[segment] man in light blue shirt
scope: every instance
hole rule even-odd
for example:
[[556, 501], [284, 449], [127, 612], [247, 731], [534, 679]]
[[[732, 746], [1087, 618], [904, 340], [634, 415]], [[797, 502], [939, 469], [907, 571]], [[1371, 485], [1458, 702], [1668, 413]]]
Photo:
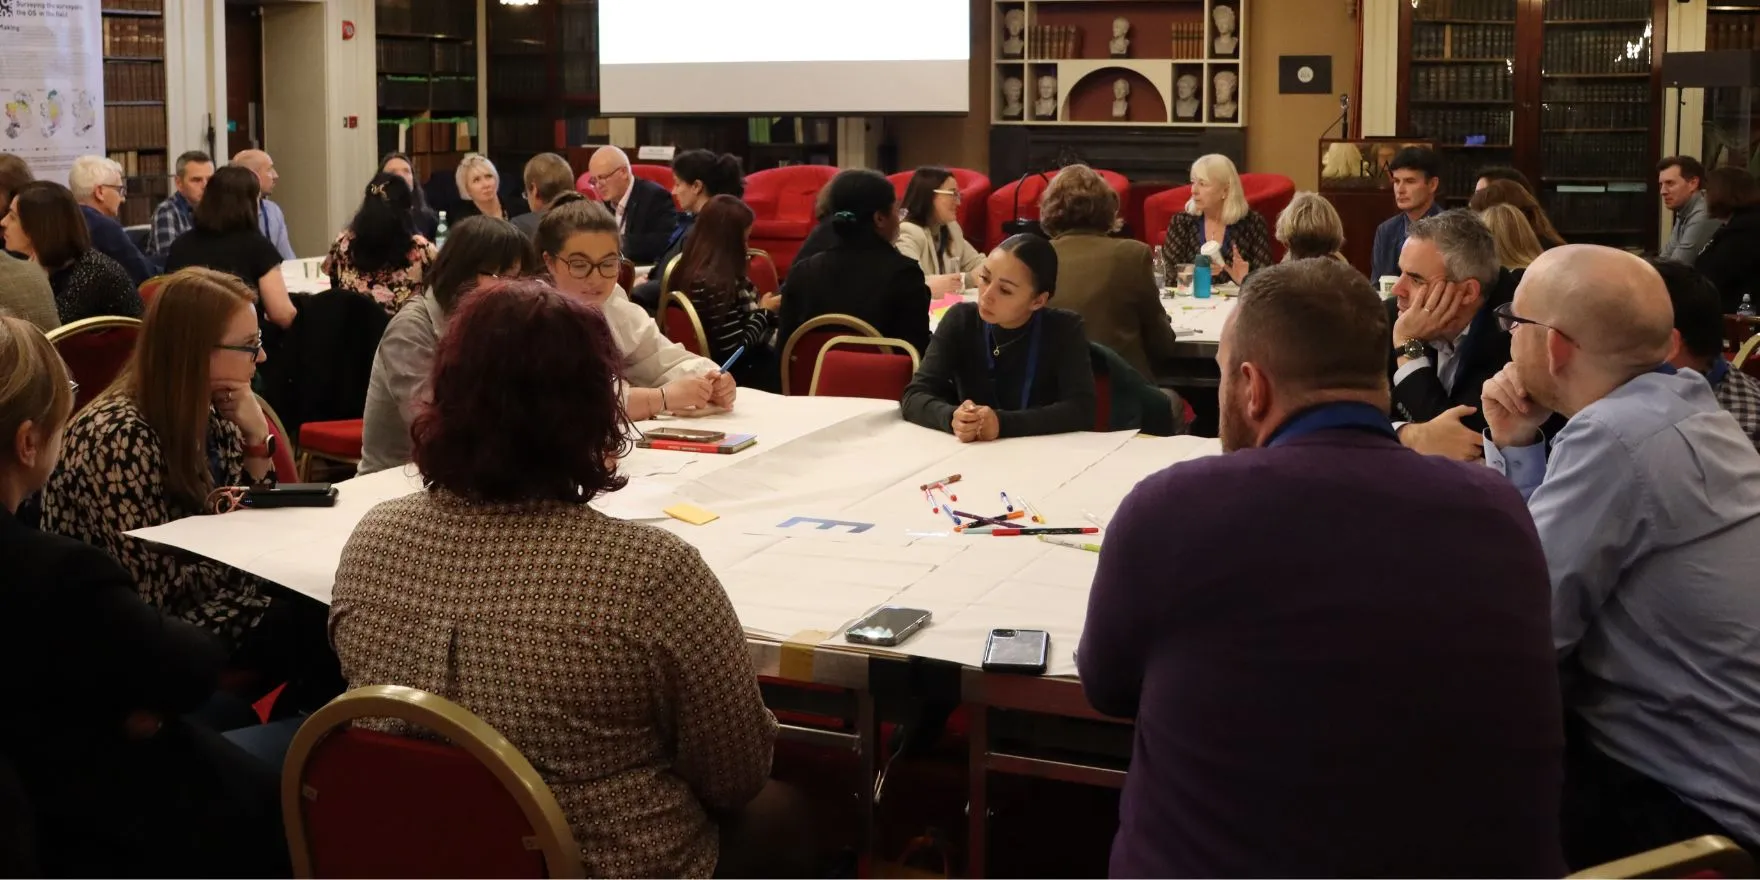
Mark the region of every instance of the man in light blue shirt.
[[284, 260], [295, 260], [295, 253], [291, 245], [285, 217], [280, 207], [269, 199], [275, 188], [279, 176], [270, 155], [260, 150], [244, 150], [232, 158], [232, 164], [249, 168], [257, 175], [262, 198], [259, 203], [259, 225], [262, 232], [276, 248]]
[[[1484, 454], [1526, 497], [1546, 553], [1552, 586], [1554, 641], [1560, 657], [1573, 741], [1567, 767], [1563, 830], [1567, 862], [1575, 869], [1698, 835], [1722, 834], [1750, 846], [1760, 840], [1760, 456], [1699, 373], [1668, 367], [1674, 315], [1658, 272], [1636, 256], [1598, 246], [1571, 246], [1550, 250], [1528, 269], [1511, 305], [1498, 313], [1512, 335], [1512, 363], [1484, 385], [1482, 400], [1489, 429]], [[1554, 410], [1569, 419], [1548, 450], [1537, 429]]]

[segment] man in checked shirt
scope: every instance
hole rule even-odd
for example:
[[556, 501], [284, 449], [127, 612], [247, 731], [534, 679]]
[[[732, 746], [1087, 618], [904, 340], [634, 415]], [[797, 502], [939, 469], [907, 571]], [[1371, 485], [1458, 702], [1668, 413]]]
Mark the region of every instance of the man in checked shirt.
[[162, 268], [172, 244], [177, 238], [192, 228], [195, 207], [200, 203], [207, 184], [216, 168], [210, 156], [202, 151], [192, 150], [182, 154], [177, 158], [175, 170], [175, 192], [155, 208], [146, 255], [157, 267]]
[[1733, 415], [1751, 441], [1760, 449], [1760, 381], [1737, 369], [1724, 356], [1724, 321], [1719, 294], [1714, 285], [1695, 269], [1674, 261], [1656, 260], [1651, 262], [1663, 278], [1673, 305], [1677, 348], [1670, 362], [1678, 368], [1691, 369], [1705, 376], [1712, 386], [1719, 405]]

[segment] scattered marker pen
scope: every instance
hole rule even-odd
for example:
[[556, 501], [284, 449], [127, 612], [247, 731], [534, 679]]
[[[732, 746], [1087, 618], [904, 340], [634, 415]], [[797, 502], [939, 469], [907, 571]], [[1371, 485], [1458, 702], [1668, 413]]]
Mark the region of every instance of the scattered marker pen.
[[1100, 529], [1092, 527], [1055, 527], [1051, 528], [1023, 527], [1021, 528], [994, 528], [988, 533], [994, 536], [1052, 535], [1099, 534]]

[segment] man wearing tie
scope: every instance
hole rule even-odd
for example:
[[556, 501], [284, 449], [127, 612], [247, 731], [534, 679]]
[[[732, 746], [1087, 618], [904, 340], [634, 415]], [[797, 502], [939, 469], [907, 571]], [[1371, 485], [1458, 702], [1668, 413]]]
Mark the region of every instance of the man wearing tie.
[[605, 146], [596, 151], [589, 161], [589, 177], [595, 190], [617, 219], [623, 242], [623, 256], [637, 264], [652, 264], [666, 249], [669, 238], [677, 223], [676, 206], [670, 193], [658, 184], [633, 176], [628, 156], [617, 146]]

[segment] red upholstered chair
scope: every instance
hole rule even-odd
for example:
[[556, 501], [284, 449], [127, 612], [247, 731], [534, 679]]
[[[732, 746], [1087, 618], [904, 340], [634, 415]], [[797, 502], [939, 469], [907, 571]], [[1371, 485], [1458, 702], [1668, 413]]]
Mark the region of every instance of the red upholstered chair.
[[780, 380], [783, 394], [797, 396], [810, 393], [812, 380], [820, 352], [831, 339], [841, 336], [853, 336], [880, 339], [884, 338], [879, 331], [863, 319], [848, 314], [825, 314], [811, 319], [799, 326], [784, 343], [781, 351], [782, 365]]
[[646, 164], [631, 164], [631, 172], [634, 176], [658, 184], [670, 192], [675, 184], [675, 177], [671, 168], [667, 166]]
[[592, 178], [590, 173], [583, 173], [577, 177], [576, 184], [576, 191], [585, 196], [589, 199], [597, 201], [600, 199], [596, 189], [592, 182]]
[[[989, 197], [986, 212], [986, 229], [984, 249], [994, 248], [1004, 237], [1002, 230], [1004, 224], [1016, 218], [1016, 192], [1019, 191], [1018, 218], [1038, 220], [1040, 209], [1040, 199], [1053, 174], [1043, 175], [1033, 175], [1008, 183], [994, 190]], [[1123, 175], [1112, 171], [1095, 169], [1119, 197], [1121, 212], [1128, 198], [1129, 182]]]
[[299, 434], [299, 444], [300, 450], [299, 469], [302, 479], [309, 475], [312, 459], [318, 458], [350, 465], [357, 465], [361, 459], [363, 424], [363, 419], [342, 420], [302, 423]]
[[617, 283], [626, 293], [633, 287], [635, 271], [635, 264], [627, 258], [623, 258], [620, 262]]
[[147, 279], [140, 284], [138, 291], [144, 307], [149, 307], [168, 279], [168, 275], [157, 275]]
[[109, 387], [127, 364], [132, 355], [142, 322], [135, 318], [119, 316], [97, 316], [66, 324], [46, 334], [68, 367], [73, 381], [79, 385], [75, 400], [75, 412]]
[[1095, 411], [1095, 422], [1094, 431], [1104, 433], [1112, 430], [1110, 421], [1111, 415], [1112, 397], [1110, 383], [1110, 375], [1098, 372], [1094, 375], [1096, 404]]
[[278, 482], [293, 482], [299, 479], [299, 470], [296, 463], [293, 450], [293, 439], [289, 435], [284, 423], [274, 409], [261, 395], [255, 396], [267, 419], [270, 433], [276, 440], [273, 456], [273, 466]]
[[[920, 364], [920, 356], [913, 346], [903, 340], [844, 335], [827, 339], [817, 355], [808, 396], [855, 397], [899, 401]], [[882, 344], [901, 349], [903, 354], [870, 349]]]
[[[961, 201], [958, 211], [958, 221], [968, 241], [978, 248], [984, 248], [985, 223], [987, 202], [993, 188], [990, 178], [980, 172], [961, 168], [947, 168], [956, 181], [961, 195]], [[901, 203], [915, 169], [890, 175], [888, 179], [892, 182]]]
[[780, 277], [775, 264], [768, 253], [760, 249], [748, 248], [747, 275], [760, 297], [766, 294], [780, 292]]
[[[583, 866], [565, 814], [540, 775], [517, 749], [485, 722], [448, 700], [410, 688], [380, 685], [350, 690], [311, 715], [295, 735], [283, 767], [280, 801], [295, 877], [583, 877]], [[394, 719], [441, 738], [430, 740], [373, 731], [353, 726], [357, 719]]]
[[686, 295], [677, 291], [669, 291], [662, 298], [660, 308], [660, 324], [663, 334], [670, 340], [679, 344], [693, 354], [703, 357], [709, 357], [709, 348], [704, 327], [692, 303]]
[[794, 256], [816, 224], [814, 207], [818, 194], [838, 172], [836, 167], [816, 165], [792, 165], [747, 174], [744, 200], [754, 212], [755, 218], [749, 241], [752, 247], [764, 250], [770, 255], [779, 273], [785, 276]]
[[[1279, 174], [1246, 173], [1241, 175], [1243, 192], [1250, 208], [1264, 219], [1268, 231], [1274, 232], [1278, 216], [1293, 198], [1295, 187], [1292, 179]], [[1139, 238], [1157, 249], [1165, 242], [1167, 225], [1174, 215], [1183, 211], [1191, 196], [1191, 187], [1186, 185], [1151, 196], [1144, 203], [1144, 229]], [[1273, 260], [1281, 260], [1286, 249], [1272, 237], [1271, 244]]]

